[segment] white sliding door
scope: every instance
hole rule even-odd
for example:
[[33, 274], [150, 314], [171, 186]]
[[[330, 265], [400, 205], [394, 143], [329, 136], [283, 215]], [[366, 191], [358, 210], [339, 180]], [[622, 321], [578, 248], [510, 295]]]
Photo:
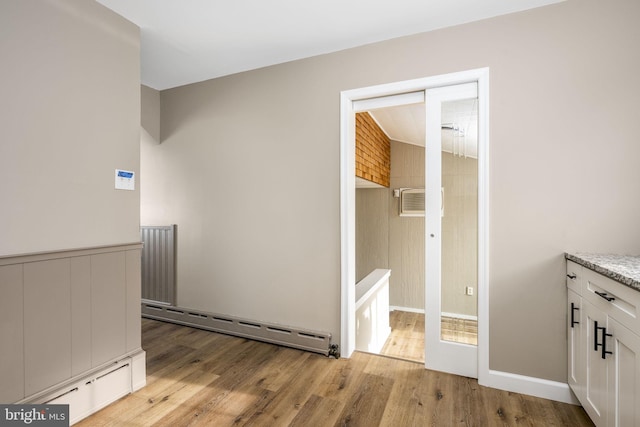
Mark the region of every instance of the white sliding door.
[[478, 347], [477, 343], [478, 309], [477, 297], [478, 291], [478, 87], [476, 82], [426, 89], [426, 220], [425, 229], [426, 233], [425, 352], [425, 366], [430, 369], [478, 378]]

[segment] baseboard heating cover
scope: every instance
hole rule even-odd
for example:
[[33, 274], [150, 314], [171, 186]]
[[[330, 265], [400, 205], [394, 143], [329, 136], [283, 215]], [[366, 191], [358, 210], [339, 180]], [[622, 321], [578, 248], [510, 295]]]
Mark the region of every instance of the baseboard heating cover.
[[331, 355], [339, 357], [337, 345], [331, 345], [331, 334], [306, 330], [251, 320], [242, 319], [225, 315], [220, 315], [194, 310], [145, 302], [142, 301], [142, 317], [169, 322], [203, 329], [235, 336], [252, 339], [322, 354], [327, 356]]
[[131, 356], [110, 364], [88, 375], [67, 384], [62, 387], [49, 392], [45, 395], [27, 402], [37, 404], [69, 404], [69, 425], [72, 425], [114, 402], [120, 398], [144, 387], [146, 383], [146, 370], [145, 366], [146, 354], [143, 350]]

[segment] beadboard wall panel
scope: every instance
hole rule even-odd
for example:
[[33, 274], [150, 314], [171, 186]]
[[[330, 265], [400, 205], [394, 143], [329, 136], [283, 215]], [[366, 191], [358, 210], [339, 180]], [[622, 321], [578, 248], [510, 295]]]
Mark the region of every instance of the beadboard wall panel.
[[129, 250], [125, 252], [125, 299], [126, 321], [126, 339], [125, 343], [127, 353], [141, 348], [141, 308], [140, 304], [141, 286], [141, 254], [139, 250]]
[[[0, 402], [12, 402], [16, 401], [24, 396], [24, 329], [23, 318], [24, 314], [23, 293], [23, 272], [22, 265], [6, 265], [0, 267], [0, 291], [2, 295], [0, 299], [0, 341], [4, 344], [0, 346], [0, 384]], [[10, 345], [4, 343], [11, 343]]]
[[30, 395], [40, 391], [51, 385], [65, 380], [71, 377], [72, 332], [71, 311], [71, 279], [70, 258], [23, 264], [24, 276], [24, 350], [25, 394]]
[[71, 354], [71, 363], [72, 375], [77, 375], [92, 368], [91, 359], [92, 332], [91, 323], [86, 319], [91, 319], [91, 287], [86, 285], [91, 281], [91, 256], [79, 256], [70, 259], [71, 275], [71, 329], [72, 333]]
[[92, 335], [99, 338], [92, 341], [92, 365], [97, 366], [125, 352], [126, 346], [125, 332], [126, 328], [126, 277], [125, 252], [116, 252], [92, 256], [91, 265], [91, 299], [92, 321]]
[[141, 317], [140, 298], [140, 269], [141, 243], [23, 255], [12, 257], [0, 257], [0, 283], [2, 295], [0, 302], [0, 341], [12, 344], [0, 346], [0, 402], [7, 403], [37, 399], [44, 394], [50, 394], [60, 387], [77, 380], [118, 360], [140, 352]]

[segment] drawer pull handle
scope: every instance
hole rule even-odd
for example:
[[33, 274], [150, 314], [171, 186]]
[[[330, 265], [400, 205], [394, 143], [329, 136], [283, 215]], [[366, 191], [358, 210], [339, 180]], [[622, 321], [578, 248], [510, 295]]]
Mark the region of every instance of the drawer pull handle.
[[602, 359], [606, 359], [606, 355], [609, 354], [613, 354], [613, 352], [611, 351], [607, 351], [606, 348], [606, 337], [612, 337], [612, 334], [610, 334], [606, 332], [606, 328], [601, 328], [602, 330], [602, 350], [601, 357]]
[[571, 304], [571, 328], [575, 327], [573, 326], [575, 325], [580, 323], [580, 322], [575, 320], [575, 311], [578, 310], [578, 311], [580, 310], [578, 306], [577, 308], [573, 302]]
[[595, 293], [604, 299], [610, 302], [616, 299], [615, 298], [615, 297], [608, 296], [606, 292], [601, 292], [595, 291]]
[[574, 280], [572, 279], [576, 279], [577, 276], [574, 272], [573, 274], [567, 274], [567, 276], [568, 278]]

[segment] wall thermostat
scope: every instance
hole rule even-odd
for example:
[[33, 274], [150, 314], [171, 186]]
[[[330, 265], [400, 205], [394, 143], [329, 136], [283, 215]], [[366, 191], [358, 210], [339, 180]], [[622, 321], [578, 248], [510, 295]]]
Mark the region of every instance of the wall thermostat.
[[117, 169], [115, 171], [115, 189], [126, 190], [135, 190], [135, 172]]

